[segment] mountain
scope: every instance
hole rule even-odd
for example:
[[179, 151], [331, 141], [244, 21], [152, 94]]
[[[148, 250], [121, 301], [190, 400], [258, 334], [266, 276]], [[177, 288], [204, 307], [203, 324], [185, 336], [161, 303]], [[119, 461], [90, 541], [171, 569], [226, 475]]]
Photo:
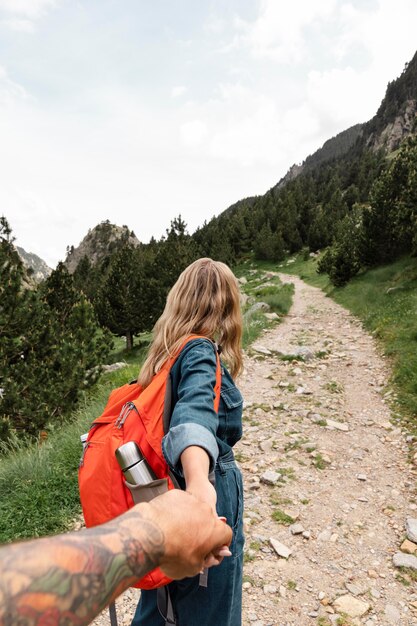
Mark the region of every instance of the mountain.
[[28, 281], [38, 283], [43, 281], [51, 274], [52, 270], [40, 257], [33, 253], [27, 252], [22, 248], [16, 245], [16, 249], [26, 269], [28, 277]]
[[300, 175], [313, 170], [321, 164], [340, 158], [349, 153], [352, 149], [361, 150], [365, 148], [370, 148], [375, 151], [382, 150], [388, 153], [395, 151], [405, 138], [417, 130], [417, 51], [412, 60], [406, 64], [402, 73], [398, 78], [388, 83], [386, 93], [377, 112], [373, 118], [365, 123], [355, 125], [326, 141], [321, 148], [305, 159], [303, 163], [293, 165], [282, 179], [275, 185], [275, 189], [282, 188], [286, 184]]
[[92, 267], [122, 246], [128, 244], [135, 246], [141, 245], [134, 232], [125, 225], [119, 226], [112, 224], [107, 220], [90, 230], [81, 242], [78, 247], [71, 246], [68, 250], [64, 264], [70, 273], [73, 273], [82, 259], [87, 257]]
[[277, 189], [281, 188], [289, 181], [294, 179], [301, 174], [312, 170], [320, 164], [340, 157], [346, 154], [350, 150], [362, 133], [364, 124], [356, 124], [348, 129], [339, 133], [334, 137], [328, 140], [315, 152], [307, 157], [303, 163], [299, 165], [295, 164], [290, 168], [285, 176], [279, 181], [275, 187]]
[[416, 120], [417, 112], [417, 51], [412, 60], [406, 64], [402, 73], [396, 80], [388, 83], [385, 96], [376, 114], [364, 127], [364, 138], [367, 145], [375, 149], [382, 148], [389, 152], [397, 149], [404, 138], [417, 130]]

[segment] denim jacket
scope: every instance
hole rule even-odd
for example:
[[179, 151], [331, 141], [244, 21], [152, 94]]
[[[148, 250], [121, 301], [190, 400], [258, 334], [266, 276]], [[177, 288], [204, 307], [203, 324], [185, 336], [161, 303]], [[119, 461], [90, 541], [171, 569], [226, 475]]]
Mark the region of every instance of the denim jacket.
[[195, 445], [205, 449], [210, 459], [210, 472], [214, 469], [218, 458], [225, 456], [231, 452], [232, 446], [242, 437], [242, 396], [226, 367], [222, 363], [222, 377], [220, 403], [218, 415], [214, 409], [214, 389], [216, 378], [216, 356], [213, 344], [207, 339], [196, 339], [187, 344], [178, 358], [171, 371], [172, 389], [172, 404], [173, 408], [169, 432], [163, 439], [162, 444], [163, 453], [169, 465], [177, 474], [182, 475], [180, 459], [182, 453], [187, 447]]

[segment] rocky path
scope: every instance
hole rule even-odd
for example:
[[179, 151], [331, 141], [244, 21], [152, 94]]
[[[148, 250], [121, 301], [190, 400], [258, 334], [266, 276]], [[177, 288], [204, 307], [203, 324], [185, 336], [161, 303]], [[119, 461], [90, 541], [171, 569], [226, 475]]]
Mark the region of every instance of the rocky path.
[[[384, 391], [388, 369], [372, 340], [352, 316], [317, 289], [308, 286], [296, 277], [280, 276], [284, 280], [295, 284], [294, 304], [285, 321], [263, 335], [253, 346], [246, 358], [244, 374], [239, 383], [245, 398], [244, 436], [236, 451], [244, 476], [246, 545], [243, 626], [348, 625], [383, 626], [388, 625], [417, 626], [417, 584], [393, 565], [393, 557], [404, 543], [406, 518], [417, 518], [416, 472], [407, 460], [407, 445], [402, 431], [392, 425]], [[138, 596], [138, 591], [130, 590], [118, 602], [120, 624], [129, 625]], [[283, 360], [279, 354], [291, 355], [301, 353], [302, 359]], [[107, 616], [102, 616], [95, 623], [108, 624]]]
[[[294, 305], [284, 323], [267, 332], [254, 344], [240, 383], [246, 401], [244, 435], [237, 452], [245, 479], [246, 557], [244, 591], [244, 624], [253, 626], [326, 625], [364, 624], [368, 626], [395, 624], [417, 626], [417, 583], [407, 580], [393, 564], [393, 556], [404, 542], [406, 518], [416, 518], [416, 473], [407, 461], [407, 446], [402, 432], [392, 425], [384, 391], [387, 372], [383, 358], [378, 355], [373, 341], [351, 315], [317, 289], [308, 286], [296, 277], [280, 276], [295, 285]], [[304, 353], [304, 361], [281, 360], [276, 352], [290, 355], [298, 352]]]

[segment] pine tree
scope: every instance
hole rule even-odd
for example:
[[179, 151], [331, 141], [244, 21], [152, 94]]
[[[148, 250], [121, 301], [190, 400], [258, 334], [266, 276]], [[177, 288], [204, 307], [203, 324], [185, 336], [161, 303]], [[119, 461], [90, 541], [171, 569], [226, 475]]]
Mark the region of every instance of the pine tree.
[[142, 287], [144, 278], [141, 272], [141, 268], [137, 249], [132, 246], [127, 245], [122, 248], [112, 257], [107, 276], [100, 289], [95, 304], [100, 322], [116, 335], [126, 337], [126, 349], [131, 350], [133, 346], [133, 336], [146, 329], [144, 322], [146, 302], [142, 296]]
[[12, 433], [35, 435], [42, 429], [67, 416], [74, 410], [83, 389], [94, 382], [100, 372], [96, 367], [108, 353], [109, 343], [99, 330], [91, 304], [73, 288], [72, 280], [62, 263], [38, 290], [26, 290], [23, 281], [24, 273], [21, 263], [13, 248], [7, 224], [4, 220], [1, 224], [0, 251], [0, 265], [2, 269], [0, 293], [0, 339], [1, 386], [0, 403], [0, 439], [7, 440]]

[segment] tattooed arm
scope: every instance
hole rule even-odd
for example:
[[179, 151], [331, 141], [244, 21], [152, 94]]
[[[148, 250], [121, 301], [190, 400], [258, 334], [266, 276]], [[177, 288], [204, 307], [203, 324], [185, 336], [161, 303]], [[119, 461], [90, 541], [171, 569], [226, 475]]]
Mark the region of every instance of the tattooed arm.
[[59, 624], [85, 626], [108, 604], [135, 581], [158, 565], [173, 579], [197, 574], [203, 566], [219, 563], [231, 538], [231, 529], [217, 519], [208, 506], [197, 502], [193, 496], [178, 490], [173, 490], [150, 503], [138, 505], [122, 516], [102, 526], [78, 532], [0, 547], [0, 626], [54, 626]]

